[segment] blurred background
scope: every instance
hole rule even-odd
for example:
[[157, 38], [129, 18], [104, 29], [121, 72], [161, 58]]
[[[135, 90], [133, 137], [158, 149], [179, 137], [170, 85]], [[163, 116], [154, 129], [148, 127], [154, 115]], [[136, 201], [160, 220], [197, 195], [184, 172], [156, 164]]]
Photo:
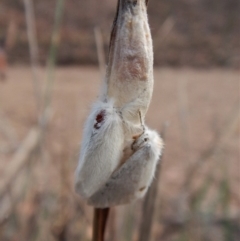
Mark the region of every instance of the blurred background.
[[[1, 0], [0, 5], [0, 241], [91, 241], [93, 209], [88, 206], [73, 191], [73, 178], [78, 159], [83, 125], [92, 103], [98, 96], [100, 84], [104, 74], [110, 31], [116, 8], [117, 0], [90, 0], [86, 1], [74, 0], [10, 0]], [[146, 120], [148, 125], [160, 132], [164, 132], [165, 149], [162, 161], [158, 168], [160, 176], [155, 178], [156, 190], [149, 205], [155, 207], [154, 212], [147, 220], [152, 219], [152, 231], [150, 240], [159, 241], [240, 241], [240, 64], [240, 0], [150, 0], [148, 11], [154, 46], [155, 62], [155, 84], [152, 102]], [[106, 241], [149, 241], [142, 238], [142, 230], [146, 216], [143, 200], [128, 205], [113, 208], [110, 213]]]

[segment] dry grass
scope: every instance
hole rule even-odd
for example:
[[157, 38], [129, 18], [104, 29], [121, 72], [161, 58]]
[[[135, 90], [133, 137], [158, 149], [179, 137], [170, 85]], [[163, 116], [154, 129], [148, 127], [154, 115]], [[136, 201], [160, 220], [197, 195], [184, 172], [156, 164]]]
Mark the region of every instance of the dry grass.
[[[236, 220], [239, 216], [240, 208], [239, 181], [239, 139], [240, 131], [238, 109], [239, 105], [239, 72], [229, 70], [155, 69], [155, 83], [153, 99], [147, 117], [147, 123], [159, 131], [166, 120], [169, 124], [166, 136], [166, 146], [162, 165], [155, 221], [153, 225], [153, 240], [186, 240], [225, 240], [236, 240], [236, 235], [240, 227]], [[4, 198], [0, 200], [0, 237], [1, 241], [26, 240], [72, 240], [90, 240], [91, 230], [92, 211], [73, 192], [73, 175], [77, 161], [83, 124], [92, 102], [97, 96], [100, 84], [98, 68], [76, 67], [56, 69], [56, 81], [54, 86], [50, 121], [46, 130], [46, 134], [41, 146], [35, 152], [31, 158], [31, 162], [21, 171], [12, 184]], [[32, 88], [32, 77], [30, 67], [9, 67], [7, 82], [0, 82], [0, 148], [0, 170], [0, 174], [7, 170], [16, 149], [15, 145], [22, 142], [31, 127], [36, 124], [35, 97]], [[136, 240], [140, 216], [141, 202], [130, 206], [118, 207], [110, 216], [110, 220], [114, 220], [108, 232], [109, 241], [114, 229], [116, 240]], [[187, 171], [197, 160], [205, 162], [195, 172], [187, 188], [183, 189]], [[227, 131], [227, 138], [219, 147], [216, 155], [203, 155], [206, 150], [213, 150], [220, 136]], [[185, 101], [179, 106], [179, 98], [183, 87]], [[40, 79], [44, 80], [46, 74], [42, 68], [40, 72]], [[183, 131], [184, 124], [187, 129]], [[181, 114], [184, 109], [183, 119]], [[186, 142], [188, 146], [186, 152]]]

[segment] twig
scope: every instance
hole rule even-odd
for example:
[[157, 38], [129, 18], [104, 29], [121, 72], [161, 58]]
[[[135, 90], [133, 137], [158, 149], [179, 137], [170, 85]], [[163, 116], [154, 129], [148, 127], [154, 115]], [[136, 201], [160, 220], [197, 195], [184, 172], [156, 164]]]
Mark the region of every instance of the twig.
[[26, 164], [29, 160], [31, 154], [37, 146], [39, 142], [40, 135], [41, 131], [37, 128], [33, 128], [28, 134], [24, 141], [22, 145], [16, 153], [13, 158], [9, 163], [4, 173], [3, 181], [0, 184], [0, 199], [1, 199], [8, 189], [14, 179], [19, 172]]
[[14, 19], [11, 19], [8, 25], [7, 31], [6, 38], [5, 46], [6, 52], [10, 51], [14, 46], [16, 42], [17, 29], [16, 22]]
[[184, 150], [185, 156], [185, 161], [186, 165], [189, 165], [189, 150], [190, 152], [189, 143], [189, 114], [187, 86], [187, 82], [186, 78], [179, 78], [178, 83], [178, 93], [179, 113], [180, 125], [182, 140], [182, 145]]
[[55, 13], [55, 17], [53, 30], [51, 40], [51, 45], [48, 58], [48, 68], [47, 83], [46, 88], [44, 94], [44, 103], [42, 116], [40, 120], [40, 123], [42, 127], [43, 127], [46, 122], [46, 120], [51, 102], [53, 89], [54, 77], [54, 69], [56, 62], [56, 60], [57, 52], [60, 40], [60, 29], [64, 6], [64, 0], [58, 0], [56, 9]]
[[156, 36], [158, 43], [163, 43], [167, 38], [169, 34], [170, 34], [174, 27], [175, 23], [175, 22], [172, 16], [169, 16], [163, 23], [159, 29], [156, 35]]
[[1, 131], [3, 135], [11, 142], [11, 146], [14, 148], [18, 146], [18, 142], [16, 133], [12, 126], [10, 124], [7, 120], [2, 112], [0, 112], [0, 133]]
[[143, 207], [143, 211], [141, 223], [139, 231], [139, 241], [143, 241], [150, 240], [151, 233], [154, 214], [155, 205], [156, 201], [158, 185], [158, 181], [160, 176], [160, 172], [161, 166], [160, 164], [156, 171], [155, 178], [155, 179], [144, 200]]
[[97, 52], [99, 67], [102, 78], [104, 76], [105, 72], [106, 65], [105, 60], [104, 47], [103, 42], [102, 35], [101, 31], [99, 27], [95, 27], [94, 29], [95, 43], [96, 41]]
[[0, 147], [0, 153], [4, 154], [8, 154], [14, 152], [17, 148], [17, 146], [9, 145], [3, 145], [1, 146]]
[[25, 14], [27, 26], [27, 32], [29, 44], [31, 63], [31, 65], [33, 77], [33, 85], [35, 96], [37, 109], [38, 113], [39, 113], [41, 106], [41, 94], [39, 82], [39, 78], [37, 70], [38, 62], [38, 45], [36, 36], [35, 17], [33, 5], [32, 0], [24, 0], [25, 10]]
[[97, 208], [95, 208], [94, 211], [93, 229], [93, 241], [104, 241], [104, 237], [107, 220], [110, 208], [101, 209]]
[[134, 204], [130, 204], [132, 205], [128, 205], [124, 212], [124, 221], [122, 229], [122, 240], [127, 241], [132, 241], [134, 233], [135, 221], [135, 211]]

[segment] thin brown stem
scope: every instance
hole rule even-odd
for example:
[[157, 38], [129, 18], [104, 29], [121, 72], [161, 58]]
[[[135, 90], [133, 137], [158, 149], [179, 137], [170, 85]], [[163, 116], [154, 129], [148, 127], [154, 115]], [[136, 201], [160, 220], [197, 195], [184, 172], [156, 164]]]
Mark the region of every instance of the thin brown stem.
[[104, 238], [106, 226], [107, 221], [110, 208], [101, 209], [97, 208], [95, 208], [94, 211], [93, 229], [93, 237], [92, 241], [104, 241]]

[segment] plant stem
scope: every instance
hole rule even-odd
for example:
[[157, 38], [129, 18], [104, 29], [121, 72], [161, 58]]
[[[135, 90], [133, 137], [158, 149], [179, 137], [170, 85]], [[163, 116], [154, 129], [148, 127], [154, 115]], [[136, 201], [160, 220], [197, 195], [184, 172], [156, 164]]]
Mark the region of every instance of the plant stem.
[[110, 208], [98, 209], [100, 208], [95, 208], [94, 211], [93, 229], [93, 237], [92, 241], [104, 241], [104, 237], [106, 225]]
[[53, 30], [51, 40], [51, 44], [48, 58], [47, 69], [48, 69], [47, 76], [47, 81], [46, 88], [44, 94], [44, 102], [42, 118], [40, 121], [42, 126], [44, 126], [45, 121], [46, 117], [47, 119], [48, 109], [51, 103], [53, 89], [54, 79], [54, 70], [56, 62], [57, 52], [60, 40], [60, 30], [62, 19], [64, 7], [64, 0], [58, 0], [55, 12], [55, 17]]

